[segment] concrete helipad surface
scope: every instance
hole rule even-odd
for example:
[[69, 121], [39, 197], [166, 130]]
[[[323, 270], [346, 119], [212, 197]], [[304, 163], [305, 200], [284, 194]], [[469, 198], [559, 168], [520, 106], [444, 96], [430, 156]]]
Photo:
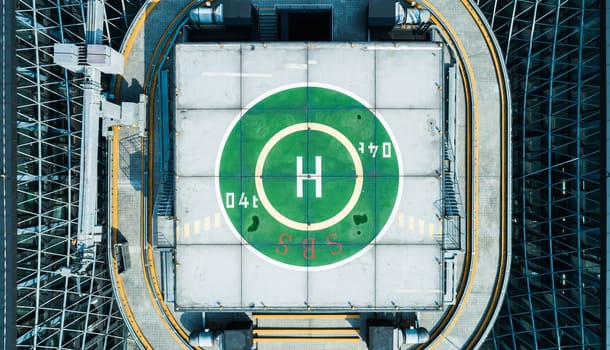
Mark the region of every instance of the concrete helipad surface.
[[[442, 229], [437, 204], [441, 198], [441, 134], [443, 110], [443, 49], [438, 43], [372, 44], [332, 44], [279, 43], [269, 44], [181, 44], [176, 47], [176, 273], [176, 304], [180, 309], [255, 308], [310, 309], [348, 309], [353, 306], [373, 310], [400, 307], [414, 310], [437, 309], [443, 304]], [[405, 94], [405, 86], [413, 86], [412, 90]]]

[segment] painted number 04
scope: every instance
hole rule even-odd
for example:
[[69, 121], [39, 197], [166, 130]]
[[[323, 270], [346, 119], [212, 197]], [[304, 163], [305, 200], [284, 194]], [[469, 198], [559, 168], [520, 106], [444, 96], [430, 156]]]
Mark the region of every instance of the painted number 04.
[[[377, 154], [379, 149], [379, 145], [371, 142], [366, 147], [364, 142], [359, 142], [358, 151], [363, 155], [367, 150], [374, 159]], [[391, 142], [383, 142], [381, 146], [382, 158], [391, 158], [392, 154], [392, 146]]]
[[[242, 192], [237, 203], [237, 205], [247, 209], [251, 204], [253, 208], [258, 208], [258, 202], [259, 200], [256, 195], [251, 195], [251, 203], [249, 197], [243, 192]], [[225, 208], [230, 209], [235, 208], [236, 203], [235, 202], [236, 197], [234, 192], [226, 192], [225, 195]]]

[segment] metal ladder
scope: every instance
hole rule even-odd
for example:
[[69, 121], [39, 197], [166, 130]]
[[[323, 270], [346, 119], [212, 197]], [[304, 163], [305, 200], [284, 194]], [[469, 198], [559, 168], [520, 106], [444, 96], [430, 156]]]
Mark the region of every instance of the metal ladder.
[[450, 152], [449, 148], [446, 144], [443, 151], [443, 187], [444, 191], [443, 195], [444, 205], [444, 216], [449, 217], [460, 216], [460, 204], [457, 191], [456, 193], [456, 185], [454, 181], [455, 173], [453, 168], [455, 161]]
[[277, 14], [275, 8], [258, 8], [259, 29], [259, 39], [262, 41], [277, 41], [278, 39], [277, 18]]

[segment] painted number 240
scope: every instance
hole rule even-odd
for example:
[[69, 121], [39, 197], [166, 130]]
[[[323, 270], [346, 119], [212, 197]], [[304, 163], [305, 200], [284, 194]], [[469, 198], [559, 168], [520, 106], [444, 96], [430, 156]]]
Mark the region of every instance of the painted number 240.
[[[377, 154], [379, 149], [379, 145], [372, 142], [369, 143], [368, 146], [363, 142], [358, 142], [358, 150], [362, 155], [368, 150], [369, 154], [374, 158], [375, 158]], [[392, 154], [392, 144], [389, 142], [383, 142], [381, 146], [382, 156], [384, 158], [391, 158]]]
[[[247, 209], [249, 205], [252, 204], [252, 208], [258, 208], [258, 202], [259, 200], [256, 195], [251, 195], [251, 203], [248, 196], [243, 192], [242, 192], [238, 201], [237, 205]], [[225, 208], [230, 209], [235, 208], [235, 192], [226, 192], [225, 195]]]

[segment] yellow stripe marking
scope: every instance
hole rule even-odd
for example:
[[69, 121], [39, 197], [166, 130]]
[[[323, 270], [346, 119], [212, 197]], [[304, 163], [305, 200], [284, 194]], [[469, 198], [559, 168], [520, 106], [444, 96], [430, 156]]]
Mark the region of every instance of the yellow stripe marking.
[[214, 216], [214, 227], [216, 228], [220, 228], [222, 223], [221, 218], [221, 217], [220, 213], [215, 213]]
[[183, 227], [184, 231], [184, 238], [188, 238], [190, 235], [190, 226], [187, 222]]
[[[476, 105], [477, 101], [476, 90], [473, 89], [474, 104], [476, 108], [473, 108], [475, 114], [474, 123], [474, 135], [473, 149], [474, 153], [473, 160], [474, 167], [473, 182], [474, 193], [473, 204], [473, 233], [474, 237], [473, 242], [473, 254], [477, 253], [478, 227], [476, 224], [478, 216], [478, 187], [477, 183], [478, 177], [478, 117]], [[478, 15], [468, 2], [461, 0], [462, 4], [470, 14], [484, 37], [495, 65], [497, 75], [503, 74], [494, 45], [490, 38]], [[437, 347], [440, 340], [444, 339], [455, 325], [460, 317], [466, 303], [472, 290], [472, 283], [470, 283], [465, 294], [459, 308], [453, 318], [450, 325], [444, 329], [442, 333], [431, 346], [432, 350]], [[504, 113], [506, 93], [503, 82], [498, 81], [500, 92], [502, 123], [504, 123], [505, 114]], [[455, 34], [446, 21], [435, 8], [430, 5], [427, 0], [422, 0], [439, 18], [447, 24], [447, 28]], [[476, 271], [478, 260], [476, 257], [472, 263], [472, 270], [471, 275], [473, 278]], [[465, 56], [466, 65], [468, 70], [472, 73], [472, 69], [469, 62]], [[506, 152], [504, 143], [502, 146], [502, 157], [504, 160]], [[455, 35], [457, 44], [463, 51], [463, 45]], [[501, 219], [502, 221], [502, 233], [505, 229], [504, 214]], [[501, 182], [503, 199], [504, 198], [505, 184]], [[503, 164], [502, 181], [506, 178], [504, 166]], [[501, 237], [500, 245], [504, 245], [504, 237]], [[506, 263], [503, 258], [500, 263], [501, 267]], [[494, 291], [494, 296], [499, 292], [497, 287]], [[505, 128], [502, 124], [502, 131], [505, 132]], [[503, 257], [505, 252], [502, 250]], [[500, 204], [504, 207], [504, 203]], [[474, 87], [474, 80], [472, 84]]]
[[[118, 188], [119, 160], [120, 155], [119, 148], [119, 138], [120, 126], [113, 126], [112, 153], [112, 174], [111, 179], [112, 185], [111, 214], [113, 237], [113, 245], [116, 241], [118, 232], [119, 213]], [[141, 341], [142, 345], [148, 349], [152, 349], [152, 345], [148, 341], [136, 321], [136, 319], [130, 307], [122, 281], [122, 279], [118, 271], [118, 267], [116, 259], [112, 259], [112, 267], [118, 293], [117, 293], [124, 310], [127, 320], [131, 325], [136, 337]]]
[[355, 319], [360, 318], [360, 314], [254, 314], [253, 317], [255, 319]]
[[204, 220], [204, 229], [205, 231], [209, 231], [210, 229], [210, 217], [208, 216], [206, 216]]
[[[163, 298], [160, 286], [155, 269], [155, 264], [152, 246], [148, 241], [148, 252], [147, 256], [150, 275], [150, 283], [147, 283], [148, 292], [156, 311], [161, 318], [170, 322], [163, 322], [173, 338], [177, 341], [181, 348], [188, 349], [188, 335], [182, 327], [176, 320], [168, 305], [162, 302]], [[173, 27], [177, 21], [185, 15], [189, 8], [198, 3], [198, 0], [194, 0], [185, 6], [174, 18], [167, 27], [168, 29]], [[150, 130], [154, 130], [154, 103], [150, 103], [148, 110], [148, 125]], [[154, 100], [156, 91], [157, 78], [154, 74], [151, 80], [150, 96], [150, 100]], [[153, 185], [152, 181], [153, 167], [152, 157], [148, 163], [149, 172], [148, 175], [148, 184], [149, 190]], [[145, 84], [149, 82], [150, 75], [153, 71], [152, 67], [160, 62], [154, 62], [150, 61], [144, 80]], [[166, 29], [153, 53], [154, 58], [160, 47], [159, 45], [171, 33]], [[149, 210], [147, 217], [149, 223], [148, 230], [152, 227], [152, 214]], [[148, 154], [152, 154], [154, 150], [153, 145], [154, 139], [148, 145]], [[149, 196], [149, 208], [153, 208], [152, 196]], [[167, 50], [170, 42], [168, 40], [166, 46], [161, 49]], [[145, 233], [142, 229], [142, 236], [144, 239]], [[144, 181], [144, 172], [142, 172], [142, 177]], [[144, 144], [141, 146], [144, 152]], [[158, 303], [154, 300], [162, 300]], [[144, 209], [141, 214], [144, 215]], [[194, 348], [199, 350], [199, 347]]]
[[404, 217], [403, 213], [399, 213], [398, 218], [398, 224], [399, 228], [403, 228], [404, 226]]
[[435, 236], [435, 232], [436, 226], [434, 223], [429, 223], [429, 234], [432, 238], [433, 237]]
[[266, 329], [254, 329], [252, 333], [259, 335], [266, 335], [289, 334], [339, 334], [346, 335], [344, 334], [353, 335], [359, 336], [360, 330], [355, 328], [316, 328], [312, 329], [294, 328], [293, 329], [287, 328], [270, 328]]
[[128, 58], [131, 52], [134, 43], [137, 36], [149, 15], [158, 4], [161, 0], [152, 0], [149, 5], [146, 9], [143, 14], [138, 20], [134, 27], [133, 34], [127, 42], [123, 51], [124, 60], [124, 64], [127, 64]]
[[[126, 43], [122, 53], [124, 58], [124, 64], [126, 67], [127, 62], [136, 39], [144, 24], [146, 20], [150, 14], [158, 4], [161, 0], [151, 0], [149, 5], [138, 19], [131, 34]], [[117, 77], [115, 88], [115, 95], [118, 96], [120, 95], [120, 90], [122, 83], [122, 75]]]
[[[496, 71], [498, 78], [498, 83], [500, 91], [500, 99], [501, 107], [500, 112], [502, 117], [501, 132], [501, 137], [505, 139], [505, 134], [506, 130], [504, 125], [506, 117], [504, 113], [506, 106], [505, 98], [507, 93], [504, 90], [504, 84], [500, 81], [500, 77], [504, 73], [499, 62], [495, 46], [487, 31], [473, 7], [468, 2], [461, 0], [462, 3], [476, 23], [485, 39], [487, 45], [489, 49]], [[501, 144], [502, 170], [501, 185], [502, 197], [501, 208], [504, 208], [505, 192], [505, 171], [506, 144]], [[506, 231], [505, 224], [505, 212], [501, 215], [501, 236], [500, 245], [505, 247], [505, 237], [502, 233]], [[478, 187], [475, 186], [475, 199], [474, 216], [478, 216]], [[504, 266], [506, 262], [505, 248], [501, 252], [503, 258], [500, 262], [500, 266], [499, 271], [504, 271]], [[478, 119], [475, 119], [475, 140], [478, 140]], [[475, 165], [478, 163], [478, 144], [475, 142]], [[501, 293], [501, 288], [495, 288], [493, 294], [495, 298], [499, 298], [499, 293]], [[476, 271], [478, 259], [475, 259], [473, 263], [473, 272]], [[476, 238], [478, 238], [478, 225], [474, 229]], [[475, 167], [475, 174], [478, 180], [478, 167]], [[490, 317], [489, 310], [485, 318]], [[474, 244], [476, 248], [477, 243], [475, 240]], [[500, 282], [497, 287], [501, 286], [502, 282]], [[481, 330], [476, 331], [480, 334]], [[498, 299], [496, 299], [496, 308]], [[491, 310], [493, 312], [495, 308]]]
[[425, 231], [425, 221], [420, 219], [419, 218], [418, 225], [418, 230], [420, 235], [424, 235]]
[[[465, 52], [465, 49], [455, 31], [450, 25], [446, 18], [434, 7], [426, 0], [422, 0], [435, 14], [441, 22], [445, 24], [447, 29], [452, 33], [460, 52], [463, 52], [465, 68], [470, 74], [469, 74], [472, 79], [470, 92], [471, 90], [473, 96], [472, 109], [474, 114], [473, 133], [473, 168], [472, 185], [474, 189], [473, 204], [472, 208], [473, 212], [472, 216], [473, 220], [473, 247], [472, 251], [475, 256], [477, 252], [477, 237], [478, 203], [477, 199], [478, 195], [478, 139], [478, 100], [473, 70], [470, 62]], [[476, 264], [478, 259], [474, 258], [472, 264], [469, 283], [458, 308], [450, 323], [432, 343], [429, 349], [436, 349], [442, 340], [444, 340], [455, 326], [461, 315], [468, 300], [472, 289], [474, 277], [476, 273]]]
[[194, 223], [193, 233], [196, 235], [198, 235], [200, 232], [200, 220], [195, 220]]
[[[163, 321], [163, 315], [167, 316], [172, 325], [171, 327], [167, 322], [162, 322], [172, 336], [183, 349], [187, 348], [181, 341], [188, 341], [188, 336], [182, 328], [176, 321], [166, 305], [162, 304], [163, 312], [157, 303], [153, 302], [153, 307]], [[134, 43], [146, 20], [150, 14], [161, 0], [151, 0], [149, 5], [138, 19], [129, 37], [123, 50], [124, 62], [127, 62]], [[149, 283], [145, 283], [151, 300], [154, 300], [154, 292], [157, 297], [162, 299], [161, 293], [154, 269], [154, 258], [152, 254], [152, 246], [149, 241], [148, 246], [148, 259], [155, 291], [153, 292]], [[147, 349], [154, 349], [139, 329], [138, 325], [134, 317], [128, 319], [136, 331], [136, 335]], [[172, 27], [176, 20], [182, 16], [196, 2], [195, 0], [181, 10], [168, 27]], [[115, 94], [119, 97], [122, 81], [122, 76], [119, 76], [115, 88]], [[131, 314], [128, 302], [124, 297], [122, 300], [126, 313]], [[141, 195], [142, 206], [141, 211], [141, 219], [144, 220], [143, 203], [143, 195]], [[143, 229], [141, 235], [142, 247], [144, 247], [145, 242]], [[118, 172], [118, 165], [113, 173], [113, 177], [117, 176]], [[177, 224], [176, 229], [177, 240], [179, 237], [179, 227]], [[151, 100], [154, 100], [154, 93], [155, 89], [152, 89]], [[145, 257], [143, 253], [141, 257], [144, 266]], [[118, 188], [113, 182], [113, 192]], [[117, 281], [117, 288], [120, 284], [120, 275]], [[118, 150], [118, 138], [115, 142]], [[166, 37], [167, 31], [161, 37]], [[115, 223], [118, 222], [118, 215]], [[151, 220], [150, 215], [147, 219]], [[144, 143], [141, 147], [144, 148]], [[118, 274], [115, 269], [115, 274]], [[144, 276], [147, 279], [146, 273]], [[116, 267], [116, 260], [114, 263]]]
[[319, 337], [315, 338], [305, 337], [271, 337], [267, 338], [253, 338], [254, 343], [324, 343], [355, 342], [359, 342], [362, 340], [358, 337]]
[[415, 230], [414, 226], [415, 226], [414, 222], [414, 218], [413, 216], [409, 216], [408, 221], [408, 225], [409, 231], [413, 232]]

